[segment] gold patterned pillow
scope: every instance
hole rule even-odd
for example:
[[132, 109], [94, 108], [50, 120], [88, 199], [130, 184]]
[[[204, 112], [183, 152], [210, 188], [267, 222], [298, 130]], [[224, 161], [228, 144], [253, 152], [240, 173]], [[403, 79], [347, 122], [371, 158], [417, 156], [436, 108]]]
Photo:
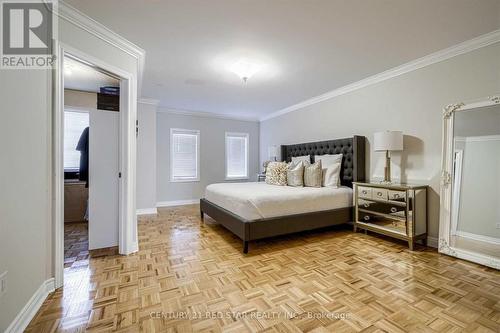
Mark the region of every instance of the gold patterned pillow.
[[267, 167], [266, 172], [266, 178], [265, 180], [267, 184], [285, 186], [287, 185], [287, 172], [288, 166], [286, 162], [270, 162]]
[[321, 187], [322, 185], [322, 167], [321, 160], [318, 160], [313, 164], [304, 168], [304, 185], [308, 187]]
[[304, 185], [304, 165], [303, 161], [298, 160], [300, 161], [293, 162], [293, 161], [288, 164], [287, 175], [287, 182], [288, 186], [301, 187]]

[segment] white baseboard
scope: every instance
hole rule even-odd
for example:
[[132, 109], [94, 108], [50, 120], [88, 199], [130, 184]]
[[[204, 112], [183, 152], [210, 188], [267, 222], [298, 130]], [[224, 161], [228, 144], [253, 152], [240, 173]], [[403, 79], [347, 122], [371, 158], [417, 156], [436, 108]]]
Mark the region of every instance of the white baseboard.
[[434, 248], [438, 248], [438, 239], [439, 238], [435, 237], [428, 236], [427, 239], [427, 246], [430, 247]]
[[457, 229], [456, 234], [457, 236], [474, 240], [488, 243], [496, 245], [500, 245], [500, 239], [488, 236], [480, 235], [458, 230]]
[[9, 326], [4, 333], [16, 333], [23, 332], [29, 324], [34, 317], [49, 294], [55, 290], [55, 278], [50, 278], [42, 283], [42, 284], [26, 304]]
[[195, 204], [199, 203], [199, 200], [201, 199], [189, 199], [187, 200], [183, 200], [167, 201], [157, 202], [157, 207], [166, 207], [179, 206]]
[[149, 215], [158, 214], [156, 206], [155, 208], [151, 208], [137, 209], [136, 212], [137, 215]]

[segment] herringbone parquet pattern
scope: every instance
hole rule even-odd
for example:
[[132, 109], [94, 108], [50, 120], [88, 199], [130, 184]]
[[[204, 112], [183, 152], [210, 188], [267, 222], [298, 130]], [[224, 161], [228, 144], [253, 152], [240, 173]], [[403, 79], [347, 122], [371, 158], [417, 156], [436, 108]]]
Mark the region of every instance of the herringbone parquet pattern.
[[224, 229], [208, 221], [207, 225], [200, 224], [197, 205], [160, 210], [159, 217], [143, 217], [139, 223], [140, 253], [126, 257], [113, 256], [90, 259], [89, 265], [68, 268], [65, 277], [65, 287], [49, 297], [28, 328], [28, 332], [81, 332], [85, 331], [152, 332], [188, 332], [195, 331], [218, 332], [300, 332], [500, 332], [500, 272], [443, 255], [421, 247], [410, 253], [405, 244], [346, 230], [330, 230], [306, 233], [251, 243], [248, 256], [241, 253], [241, 241]]

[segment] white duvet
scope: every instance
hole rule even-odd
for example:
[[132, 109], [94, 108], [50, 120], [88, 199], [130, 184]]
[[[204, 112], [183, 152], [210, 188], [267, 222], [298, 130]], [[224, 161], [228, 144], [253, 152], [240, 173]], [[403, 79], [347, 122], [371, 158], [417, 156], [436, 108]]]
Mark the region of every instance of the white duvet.
[[205, 199], [247, 220], [253, 220], [304, 213], [348, 207], [352, 206], [352, 189], [348, 187], [341, 187], [337, 188], [327, 187], [316, 188], [310, 187], [297, 187], [270, 185], [263, 182], [249, 182], [245, 183], [220, 183], [207, 186], [205, 194]]

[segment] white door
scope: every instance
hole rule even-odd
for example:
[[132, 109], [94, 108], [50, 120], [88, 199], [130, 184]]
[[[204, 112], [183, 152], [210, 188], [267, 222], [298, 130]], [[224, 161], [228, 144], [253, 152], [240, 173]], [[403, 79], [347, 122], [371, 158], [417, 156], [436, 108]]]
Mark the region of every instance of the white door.
[[119, 224], [119, 130], [120, 112], [98, 110], [92, 110], [90, 114], [89, 125], [90, 123], [89, 136], [89, 250], [109, 247], [118, 246]]

